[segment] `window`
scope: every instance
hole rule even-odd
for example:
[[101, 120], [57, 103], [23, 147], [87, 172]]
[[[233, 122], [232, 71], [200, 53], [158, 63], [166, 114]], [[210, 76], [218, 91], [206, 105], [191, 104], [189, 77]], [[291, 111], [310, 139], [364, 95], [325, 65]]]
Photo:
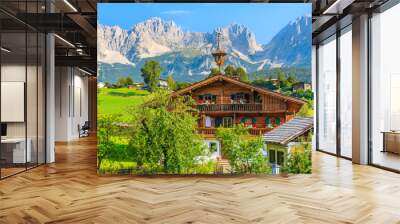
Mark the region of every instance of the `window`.
[[233, 94], [231, 96], [231, 102], [234, 103], [241, 104], [248, 103], [249, 101], [249, 95], [245, 93], [241, 92]]
[[[371, 23], [372, 35], [371, 39], [372, 43], [371, 65], [372, 69], [370, 83], [371, 87], [370, 108], [371, 124], [370, 126], [371, 130], [372, 151], [371, 155], [373, 164], [397, 170], [400, 170], [400, 105], [400, 67], [399, 58], [400, 46], [399, 44], [400, 34], [396, 28], [400, 19], [400, 3], [387, 10], [379, 14], [374, 15], [371, 19]], [[391, 143], [385, 141], [384, 137], [390, 135], [394, 138], [392, 142], [396, 142], [393, 148], [383, 143]]]
[[210, 153], [214, 153], [217, 152], [218, 148], [217, 143], [215, 142], [210, 142], [210, 145], [209, 150], [210, 148]]
[[320, 44], [318, 51], [318, 91], [317, 95], [318, 99], [317, 105], [318, 109], [318, 118], [317, 116], [318, 125], [317, 129], [318, 133], [318, 149], [324, 151], [332, 153], [336, 153], [336, 131], [336, 93], [336, 74], [337, 76], [336, 67], [336, 37], [335, 35]]
[[276, 119], [276, 123], [275, 121], [276, 125], [280, 125], [281, 124], [281, 120], [278, 116]]
[[215, 104], [216, 102], [216, 95], [208, 94], [204, 94], [206, 95], [200, 95], [199, 98], [200, 104]]
[[271, 121], [270, 117], [266, 117], [265, 120], [265, 126], [268, 127], [272, 127], [271, 122]]
[[233, 126], [233, 124], [232, 117], [223, 117], [223, 127], [229, 128]]
[[276, 162], [276, 154], [275, 156], [276, 151], [274, 150], [269, 150], [269, 161], [271, 164], [275, 164]]
[[284, 152], [276, 150], [269, 150], [269, 161], [272, 165], [273, 164], [283, 165], [284, 161]]
[[255, 103], [262, 103], [262, 96], [258, 94], [256, 94], [255, 97]]
[[248, 126], [252, 124], [252, 119], [251, 119], [248, 117], [243, 117], [242, 119], [241, 117], [240, 123], [245, 124], [243, 125]]
[[283, 165], [284, 161], [284, 153], [281, 151], [277, 151], [277, 164], [279, 165]]

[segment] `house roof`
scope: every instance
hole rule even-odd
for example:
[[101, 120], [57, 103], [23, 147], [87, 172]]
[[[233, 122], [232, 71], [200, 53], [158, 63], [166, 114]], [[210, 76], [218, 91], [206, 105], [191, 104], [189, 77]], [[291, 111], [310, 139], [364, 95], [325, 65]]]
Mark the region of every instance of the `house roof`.
[[220, 74], [204, 80], [194, 83], [191, 85], [182, 89], [176, 91], [172, 94], [179, 95], [183, 94], [189, 92], [190, 92], [195, 89], [201, 88], [201, 87], [209, 85], [211, 83], [219, 81], [224, 81], [241, 86], [242, 87], [257, 91], [264, 94], [270, 95], [275, 97], [280, 98], [286, 101], [290, 101], [302, 105], [306, 103], [306, 102], [300, 99], [294, 97], [286, 96], [282, 94], [274, 92], [270, 90], [252, 85], [248, 83], [235, 79], [228, 77], [224, 75]]
[[285, 145], [291, 141], [302, 135], [308, 131], [313, 128], [313, 121], [314, 123], [313, 117], [297, 117], [293, 119], [272, 130], [272, 131], [266, 133], [263, 137], [264, 142], [274, 143], [278, 143], [284, 145]]

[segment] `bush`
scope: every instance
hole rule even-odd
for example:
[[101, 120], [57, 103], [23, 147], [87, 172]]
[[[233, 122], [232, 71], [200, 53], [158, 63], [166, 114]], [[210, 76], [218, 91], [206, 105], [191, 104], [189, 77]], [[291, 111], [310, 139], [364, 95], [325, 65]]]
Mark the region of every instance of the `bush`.
[[232, 128], [218, 128], [216, 135], [217, 139], [221, 142], [222, 146], [222, 150], [224, 154], [228, 157], [229, 162], [234, 171], [238, 173], [269, 173], [272, 171], [268, 165], [268, 158], [263, 155], [263, 142], [261, 137], [250, 139], [247, 138], [248, 133], [248, 129], [242, 125], [236, 125]]
[[124, 157], [126, 151], [123, 145], [115, 143], [119, 140], [118, 136], [122, 136], [121, 127], [118, 125], [120, 116], [115, 114], [111, 115], [99, 115], [98, 120], [98, 126], [97, 135], [98, 139], [97, 152], [97, 168], [100, 168], [103, 160], [108, 159], [114, 158], [113, 159]]
[[281, 170], [283, 173], [304, 174], [310, 174], [312, 171], [312, 164], [311, 155], [312, 157], [311, 143], [307, 142], [302, 142], [295, 146], [288, 154], [285, 163], [282, 168]]

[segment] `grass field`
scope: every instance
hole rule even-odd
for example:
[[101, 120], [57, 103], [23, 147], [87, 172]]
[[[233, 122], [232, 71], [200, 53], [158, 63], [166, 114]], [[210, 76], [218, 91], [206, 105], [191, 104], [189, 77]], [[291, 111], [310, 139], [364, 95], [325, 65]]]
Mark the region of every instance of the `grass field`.
[[134, 106], [139, 104], [143, 102], [144, 97], [150, 93], [146, 90], [142, 90], [123, 88], [112, 89], [110, 88], [98, 88], [98, 114], [121, 114], [123, 119], [127, 118], [127, 110], [129, 106]]

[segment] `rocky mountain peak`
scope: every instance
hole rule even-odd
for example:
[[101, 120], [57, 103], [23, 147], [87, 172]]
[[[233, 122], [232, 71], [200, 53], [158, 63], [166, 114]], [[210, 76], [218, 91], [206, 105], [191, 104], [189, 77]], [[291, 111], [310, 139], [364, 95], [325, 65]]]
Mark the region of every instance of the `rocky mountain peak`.
[[116, 63], [120, 60], [127, 64], [135, 65], [135, 73], [140, 74], [139, 68], [147, 58], [159, 61], [167, 73], [171, 72], [178, 76], [186, 76], [190, 73], [192, 79], [203, 79], [195, 77], [203, 77], [214, 66], [211, 51], [215, 48], [218, 33], [222, 33], [221, 45], [228, 54], [225, 63], [244, 67], [249, 73], [278, 66], [298, 66], [305, 67], [310, 66], [311, 58], [311, 16], [303, 16], [289, 23], [278, 32], [268, 44], [262, 45], [256, 40], [256, 36], [249, 28], [242, 24], [233, 23], [227, 26], [216, 28], [209, 32], [195, 32], [185, 31], [173, 21], [166, 21], [158, 17], [153, 17], [136, 24], [129, 30], [125, 30], [117, 26], [110, 27], [99, 24], [98, 28], [99, 62], [109, 64]]

